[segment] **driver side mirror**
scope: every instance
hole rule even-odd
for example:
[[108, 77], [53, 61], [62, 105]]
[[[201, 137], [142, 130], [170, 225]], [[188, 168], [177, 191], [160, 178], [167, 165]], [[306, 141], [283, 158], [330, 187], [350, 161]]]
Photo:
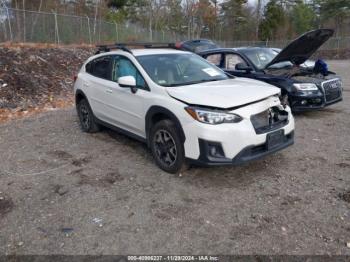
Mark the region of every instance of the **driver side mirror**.
[[118, 83], [120, 87], [125, 88], [130, 88], [132, 93], [137, 93], [136, 80], [134, 76], [123, 76], [118, 78]]
[[136, 81], [134, 77], [132, 76], [122, 76], [124, 77], [119, 77], [118, 79], [118, 83], [120, 87], [136, 87]]
[[249, 66], [244, 63], [238, 63], [237, 65], [236, 63], [235, 70], [242, 71], [246, 71], [248, 73], [254, 70]]

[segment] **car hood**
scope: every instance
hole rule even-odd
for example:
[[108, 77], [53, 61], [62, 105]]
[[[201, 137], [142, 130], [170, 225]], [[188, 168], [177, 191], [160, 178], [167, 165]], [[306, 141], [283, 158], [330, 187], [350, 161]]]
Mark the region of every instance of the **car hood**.
[[289, 61], [297, 65], [303, 64], [307, 60], [311, 57], [313, 53], [317, 51], [317, 49], [325, 43], [333, 34], [335, 30], [329, 29], [318, 29], [306, 33], [302, 35], [298, 38], [293, 41], [289, 44], [280, 52], [278, 54], [271, 62], [267, 64], [265, 68], [267, 68], [272, 65], [280, 62]]
[[237, 107], [255, 102], [266, 98], [273, 95], [279, 94], [280, 89], [260, 81], [244, 78], [235, 78], [226, 80], [202, 83], [198, 84], [173, 87], [167, 87], [166, 90], [171, 97], [192, 105], [199, 105], [220, 108], [228, 108]]

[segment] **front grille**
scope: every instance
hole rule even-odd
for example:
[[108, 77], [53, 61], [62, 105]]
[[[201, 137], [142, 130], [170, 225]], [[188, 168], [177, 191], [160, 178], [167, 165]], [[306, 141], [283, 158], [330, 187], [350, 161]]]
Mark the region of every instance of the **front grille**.
[[257, 134], [260, 134], [268, 132], [279, 128], [287, 124], [288, 122], [288, 112], [284, 110], [281, 110], [277, 107], [273, 107], [260, 113], [251, 116], [251, 121], [255, 130]]
[[321, 83], [324, 92], [326, 103], [327, 103], [331, 102], [340, 98], [342, 94], [342, 85], [340, 79], [333, 79]]

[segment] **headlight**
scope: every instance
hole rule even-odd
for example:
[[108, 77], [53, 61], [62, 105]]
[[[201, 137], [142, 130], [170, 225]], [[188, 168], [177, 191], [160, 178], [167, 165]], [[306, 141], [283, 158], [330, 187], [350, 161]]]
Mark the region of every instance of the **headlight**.
[[299, 91], [317, 91], [318, 89], [318, 88], [315, 84], [311, 83], [296, 83], [292, 85]]
[[242, 119], [243, 118], [238, 115], [234, 114], [223, 111], [206, 109], [195, 107], [186, 107], [185, 110], [196, 120], [203, 123], [211, 124], [216, 125], [216, 124], [229, 123], [237, 123], [241, 121]]

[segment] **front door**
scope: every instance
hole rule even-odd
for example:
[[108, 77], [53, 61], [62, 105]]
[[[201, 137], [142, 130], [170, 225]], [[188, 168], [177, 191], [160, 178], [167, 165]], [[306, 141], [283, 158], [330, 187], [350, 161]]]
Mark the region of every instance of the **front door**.
[[[144, 79], [133, 63], [127, 58], [123, 56], [112, 56], [111, 66], [112, 74], [111, 80], [106, 90], [108, 97], [106, 100], [106, 104], [109, 109], [110, 114], [109, 117], [111, 122], [115, 125], [145, 138], [145, 115], [144, 100], [150, 97], [150, 92]], [[137, 89], [136, 93], [132, 93], [131, 88], [124, 87], [120, 87], [118, 83], [118, 78], [125, 76], [133, 76], [136, 80]]]
[[231, 73], [231, 74], [239, 77], [243, 77], [254, 78], [254, 75], [250, 72], [243, 71], [239, 70], [236, 69], [236, 65], [239, 63], [244, 63], [242, 64], [248, 65], [246, 61], [239, 55], [235, 53], [225, 53], [223, 59], [223, 63], [222, 65], [224, 70], [227, 72]]

